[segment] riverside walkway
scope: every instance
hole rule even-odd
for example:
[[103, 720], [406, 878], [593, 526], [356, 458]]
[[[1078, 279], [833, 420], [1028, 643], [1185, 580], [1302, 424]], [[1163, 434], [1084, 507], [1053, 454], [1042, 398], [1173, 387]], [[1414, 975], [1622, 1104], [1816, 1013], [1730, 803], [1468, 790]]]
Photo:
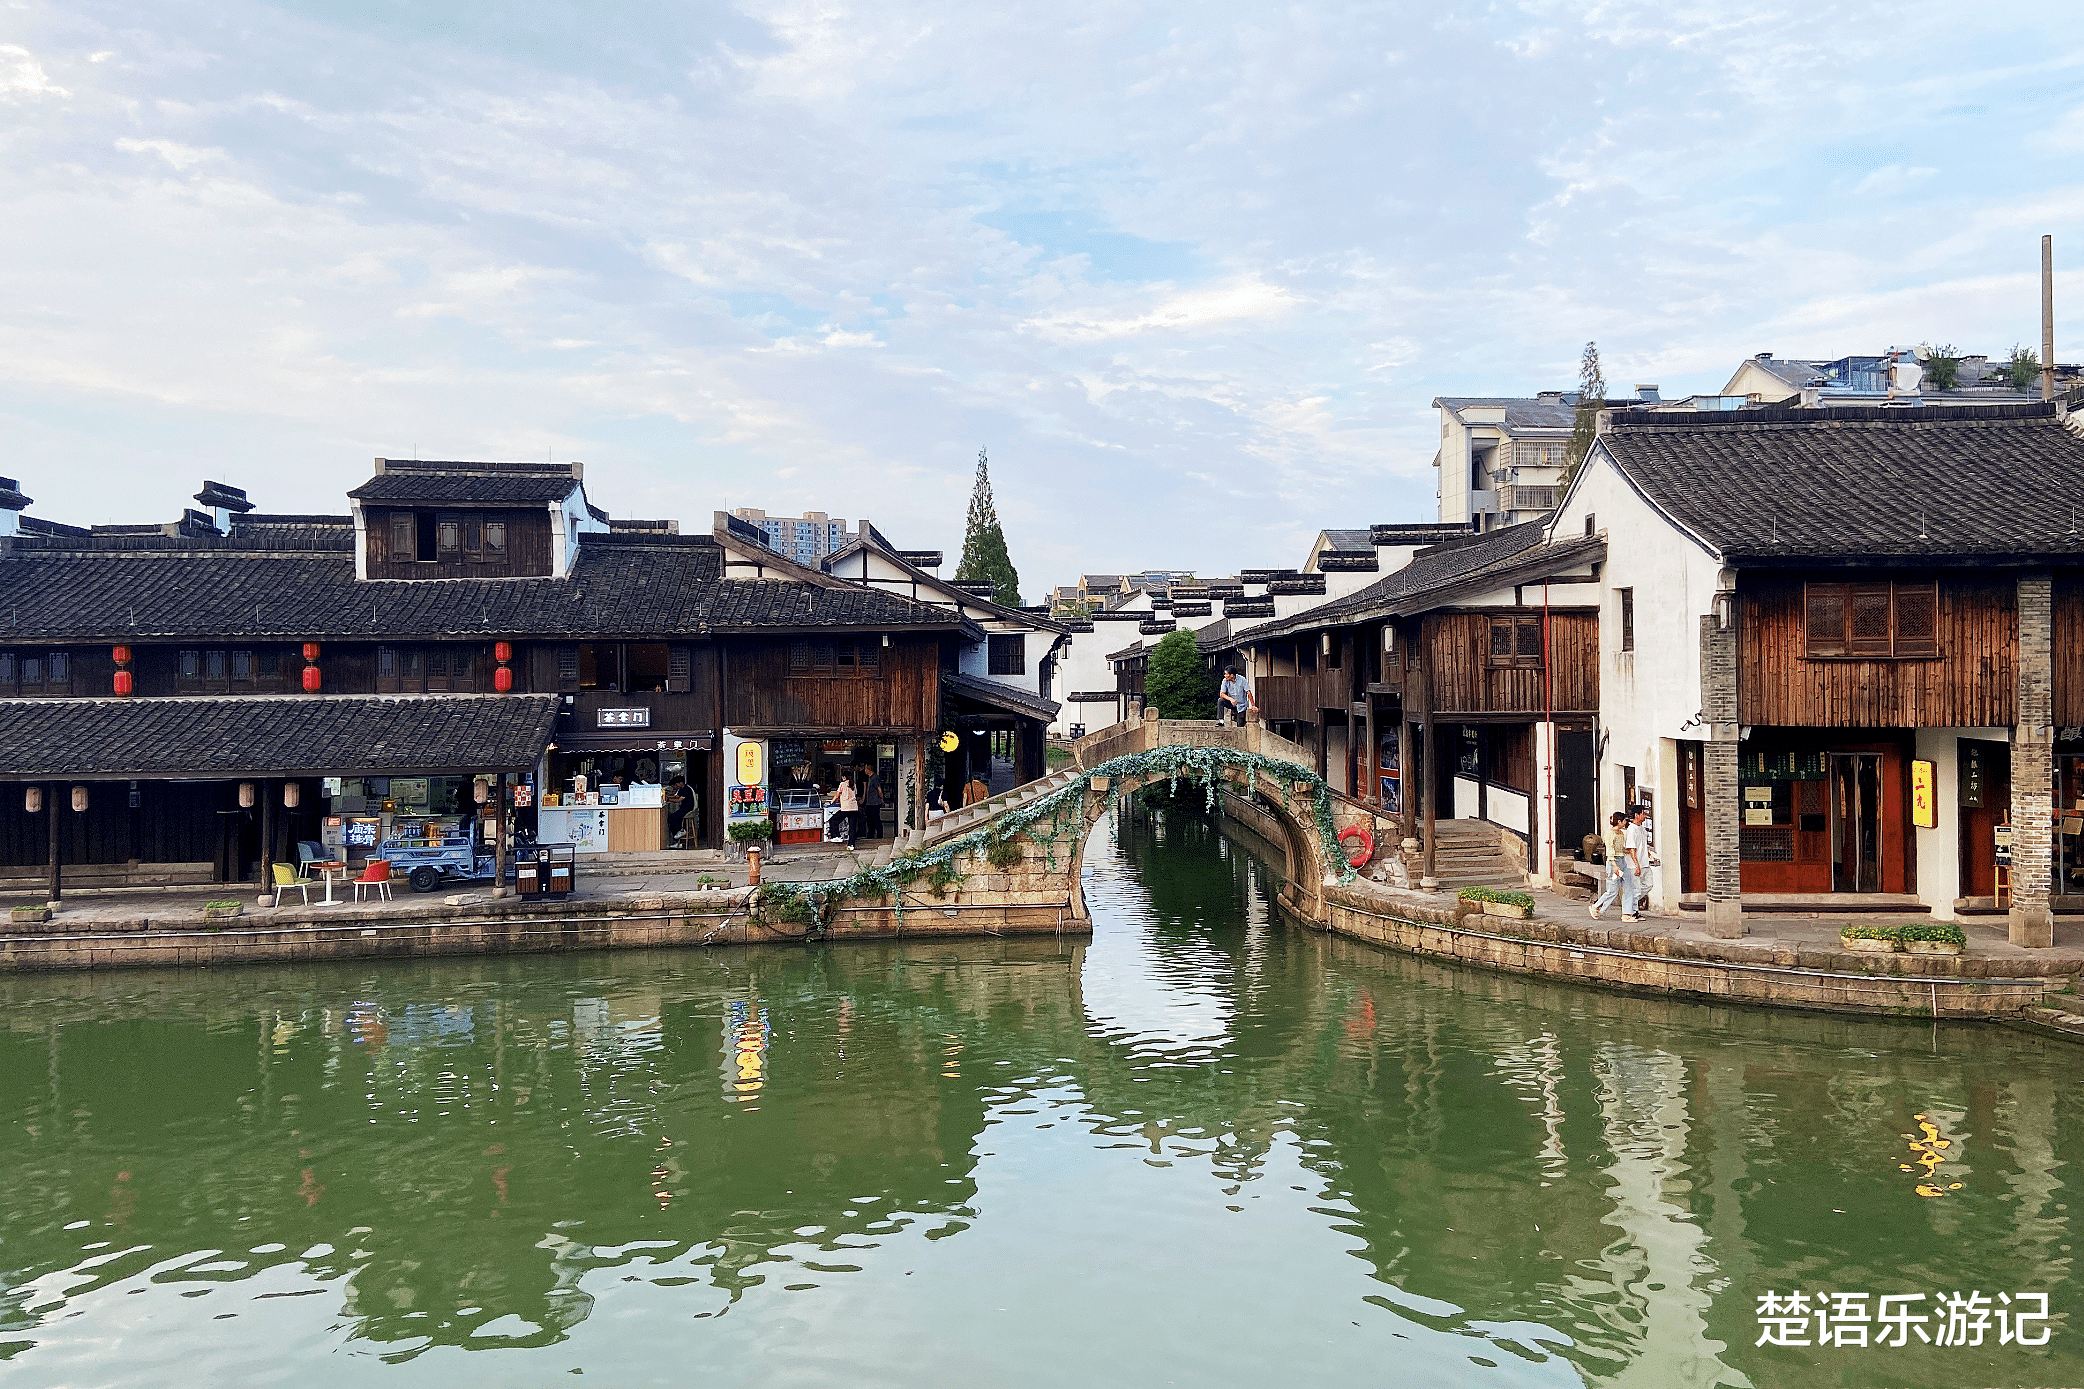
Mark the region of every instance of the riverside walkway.
[[[1714, 939], [1690, 921], [1656, 917], [1629, 924], [1589, 920], [1581, 900], [1539, 890], [1529, 919], [1501, 918], [1445, 892], [1412, 890], [1352, 874], [1337, 840], [1341, 831], [1365, 825], [1378, 845], [1394, 845], [1394, 825], [1324, 786], [1304, 750], [1264, 730], [1152, 718], [1107, 727], [1073, 744], [1073, 765], [938, 820], [908, 840], [850, 854], [785, 857], [756, 889], [720, 862], [585, 872], [583, 893], [566, 902], [525, 901], [481, 891], [377, 904], [264, 908], [219, 929], [203, 929], [184, 893], [70, 905], [45, 929], [0, 937], [0, 970], [181, 965], [902, 937], [1081, 933], [1091, 930], [1079, 877], [1089, 833], [1131, 793], [1158, 782], [1198, 782], [1282, 861], [1281, 909], [1293, 922], [1409, 953], [1521, 975], [1700, 1000], [1926, 1019], [2002, 1019], [2084, 1039], [2084, 1011], [2075, 1011], [2084, 950], [2070, 944], [2032, 952], [2011, 946], [1997, 930], [1967, 926], [1971, 944], [1961, 956], [1855, 954], [1838, 945], [1835, 922], [1777, 919], [1743, 940]], [[732, 880], [728, 888], [697, 885], [695, 872]]]

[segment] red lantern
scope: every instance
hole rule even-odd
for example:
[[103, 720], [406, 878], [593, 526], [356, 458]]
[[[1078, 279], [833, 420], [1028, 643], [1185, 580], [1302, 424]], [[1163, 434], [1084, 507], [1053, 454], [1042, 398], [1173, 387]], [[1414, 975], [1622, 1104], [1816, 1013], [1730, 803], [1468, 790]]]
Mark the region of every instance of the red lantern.
[[113, 649], [113, 659], [118, 665], [128, 664], [131, 660], [131, 649], [126, 645], [115, 645]]
[[119, 669], [114, 673], [113, 684], [114, 693], [118, 696], [131, 696], [134, 686], [133, 675], [129, 670]]
[[302, 689], [308, 693], [316, 693], [320, 691], [321, 685], [321, 672], [317, 666], [307, 666], [302, 673]]
[[305, 642], [302, 647], [303, 658], [308, 662], [316, 662], [320, 655], [320, 645], [315, 642]]
[[511, 642], [501, 641], [495, 644], [494, 652], [496, 660], [501, 664], [505, 664], [511, 661], [513, 653], [513, 648]]
[[494, 685], [497, 692], [504, 693], [511, 692], [513, 685], [513, 672], [505, 666], [501, 666], [494, 671]]

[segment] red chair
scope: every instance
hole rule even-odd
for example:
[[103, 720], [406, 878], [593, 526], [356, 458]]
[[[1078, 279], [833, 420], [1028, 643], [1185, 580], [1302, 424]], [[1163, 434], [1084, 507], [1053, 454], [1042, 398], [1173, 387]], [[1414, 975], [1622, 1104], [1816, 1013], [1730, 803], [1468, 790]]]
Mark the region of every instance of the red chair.
[[384, 900], [392, 900], [390, 872], [390, 862], [383, 860], [368, 860], [363, 875], [352, 881], [358, 903], [362, 901], [365, 891], [376, 890]]

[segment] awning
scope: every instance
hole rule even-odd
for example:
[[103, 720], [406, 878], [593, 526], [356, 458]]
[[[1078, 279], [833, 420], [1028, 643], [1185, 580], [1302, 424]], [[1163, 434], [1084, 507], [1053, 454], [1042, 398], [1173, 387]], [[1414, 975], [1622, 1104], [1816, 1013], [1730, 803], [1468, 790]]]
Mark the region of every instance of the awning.
[[198, 779], [256, 777], [463, 775], [535, 768], [557, 715], [557, 695], [263, 696], [258, 697], [0, 700], [0, 780]]
[[639, 753], [709, 751], [713, 746], [713, 735], [706, 733], [697, 735], [668, 733], [663, 735], [653, 730], [647, 729], [621, 733], [591, 733], [580, 735], [562, 735], [557, 738], [553, 750], [562, 753], [591, 753], [608, 752]]
[[1001, 712], [1048, 723], [1054, 719], [1061, 706], [1057, 703], [993, 680], [944, 671], [941, 677], [943, 687], [960, 701], [965, 700]]

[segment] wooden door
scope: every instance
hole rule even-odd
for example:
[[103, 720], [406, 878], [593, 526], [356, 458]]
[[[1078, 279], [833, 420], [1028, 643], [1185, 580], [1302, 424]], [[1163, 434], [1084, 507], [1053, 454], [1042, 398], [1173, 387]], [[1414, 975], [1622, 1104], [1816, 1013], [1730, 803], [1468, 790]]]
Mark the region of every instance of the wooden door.
[[2008, 822], [2010, 814], [2009, 746], [2003, 743], [1963, 738], [1957, 744], [1957, 764], [1960, 837], [1960, 896], [1993, 898], [1995, 894], [1995, 827]]

